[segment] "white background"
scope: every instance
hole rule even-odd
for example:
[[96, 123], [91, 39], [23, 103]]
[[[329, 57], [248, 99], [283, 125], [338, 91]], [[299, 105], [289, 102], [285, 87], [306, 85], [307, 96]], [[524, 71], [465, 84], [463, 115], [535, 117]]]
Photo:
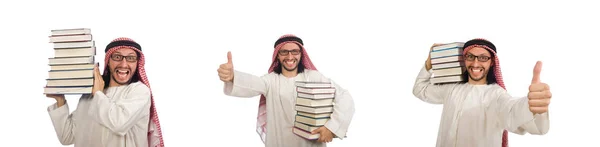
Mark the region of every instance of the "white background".
[[[442, 106], [425, 103], [414, 97], [411, 91], [414, 81], [426, 58], [430, 45], [437, 42], [465, 41], [474, 38], [486, 38], [496, 44], [507, 89], [513, 96], [526, 96], [531, 79], [533, 67], [537, 60], [543, 61], [542, 80], [550, 85], [553, 95], [550, 111], [550, 131], [544, 136], [509, 134], [510, 146], [598, 146], [599, 121], [597, 77], [599, 28], [597, 4], [574, 2], [562, 3], [542, 1], [538, 2], [441, 2], [423, 1], [401, 2], [337, 2], [309, 1], [297, 2], [221, 1], [217, 3], [201, 2], [190, 2], [105, 1], [91, 2], [54, 0], [50, 1], [4, 1], [0, 3], [0, 62], [2, 70], [0, 77], [0, 129], [2, 146], [60, 146], [46, 109], [56, 101], [42, 95], [49, 68], [47, 58], [53, 56], [52, 46], [47, 40], [51, 29], [90, 27], [98, 48], [96, 61], [104, 61], [104, 48], [108, 42], [117, 37], [130, 37], [140, 43], [147, 58], [146, 68], [156, 102], [166, 145], [171, 147], [186, 146], [264, 146], [255, 131], [256, 116], [259, 98], [244, 99], [225, 96], [216, 71], [220, 63], [226, 63], [226, 51], [232, 51], [235, 69], [259, 76], [267, 73], [275, 39], [284, 34], [296, 34], [304, 40], [308, 53], [318, 69], [350, 91], [355, 100], [356, 112], [346, 140], [335, 140], [328, 146], [434, 146], [441, 114]], [[78, 96], [68, 97], [72, 111], [75, 107]]]

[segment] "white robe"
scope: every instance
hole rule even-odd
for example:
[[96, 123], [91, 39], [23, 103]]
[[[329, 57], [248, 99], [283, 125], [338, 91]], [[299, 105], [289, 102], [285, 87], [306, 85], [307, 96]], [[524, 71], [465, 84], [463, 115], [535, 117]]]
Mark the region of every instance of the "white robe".
[[151, 102], [150, 99], [150, 89], [140, 81], [122, 86], [105, 88], [106, 93], [100, 92], [96, 92], [92, 98], [89, 94], [83, 95], [80, 99], [76, 110], [71, 114], [69, 114], [69, 108], [67, 103], [58, 108], [56, 104], [49, 106], [48, 111], [50, 116], [59, 140], [64, 145], [69, 145], [74, 144], [75, 147], [148, 147], [148, 141], [147, 137]]
[[[288, 78], [280, 74], [274, 72], [259, 77], [238, 71], [234, 71], [234, 79], [232, 83], [230, 82], [225, 83], [224, 92], [226, 95], [238, 97], [251, 97], [260, 96], [260, 94], [264, 94], [266, 98], [267, 124], [267, 134], [265, 143], [266, 147], [322, 147], [327, 145], [324, 143], [319, 143], [315, 141], [308, 141], [294, 134], [292, 130], [296, 113], [295, 107], [296, 95], [295, 81], [307, 81], [326, 82], [330, 80], [317, 71], [313, 70], [306, 70], [302, 73], [299, 73], [296, 77]], [[352, 98], [348, 91], [334, 83], [336, 91], [334, 102], [334, 110], [329, 121], [324, 125], [336, 136], [340, 136], [340, 140], [345, 136], [354, 113], [354, 103]]]
[[437, 147], [500, 147], [502, 140], [502, 134], [505, 129], [511, 132], [522, 135], [526, 133], [544, 135], [549, 129], [549, 118], [548, 113], [534, 115], [529, 109], [528, 101], [528, 97], [512, 97], [501, 87], [497, 84], [483, 85], [459, 84], [437, 85], [430, 84], [431, 71], [427, 71], [423, 66], [416, 80], [413, 90], [413, 94], [418, 98], [426, 102], [434, 104], [443, 104], [443, 111], [437, 139]]

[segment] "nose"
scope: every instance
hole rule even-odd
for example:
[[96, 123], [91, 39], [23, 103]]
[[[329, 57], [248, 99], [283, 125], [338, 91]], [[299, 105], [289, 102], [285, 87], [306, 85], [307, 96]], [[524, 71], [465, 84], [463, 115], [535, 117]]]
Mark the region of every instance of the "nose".
[[472, 66], [477, 67], [481, 65], [479, 64], [481, 64], [477, 58], [473, 60], [472, 65]]
[[118, 66], [119, 67], [126, 67], [127, 65], [126, 61], [125, 60], [125, 59], [121, 61], [117, 64]]

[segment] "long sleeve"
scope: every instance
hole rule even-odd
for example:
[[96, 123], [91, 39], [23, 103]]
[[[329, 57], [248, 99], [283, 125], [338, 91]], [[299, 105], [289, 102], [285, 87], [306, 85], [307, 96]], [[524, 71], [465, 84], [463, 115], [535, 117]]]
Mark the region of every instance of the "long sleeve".
[[431, 72], [426, 70], [427, 69], [424, 65], [418, 75], [413, 88], [413, 93], [415, 96], [423, 101], [434, 104], [441, 104], [443, 103], [445, 98], [450, 96], [452, 88], [454, 84], [436, 85], [431, 84], [430, 82]]
[[65, 102], [66, 103], [62, 106], [57, 108], [57, 104], [50, 105], [47, 109], [53, 124], [56, 133], [60, 143], [64, 145], [70, 145], [74, 143], [74, 129], [75, 125], [72, 118], [73, 114], [69, 114], [69, 108], [67, 103]]
[[336, 93], [334, 101], [334, 111], [325, 125], [326, 129], [327, 128], [338, 137], [342, 139], [345, 137], [351, 121], [353, 117], [355, 110], [354, 102], [352, 97], [348, 91], [344, 89], [340, 86], [331, 81], [335, 85]]
[[233, 82], [225, 82], [224, 89], [224, 93], [229, 96], [241, 97], [248, 98], [264, 94], [267, 92], [268, 79], [266, 79], [266, 75], [262, 77], [255, 76], [250, 74], [238, 71], [234, 71], [234, 77]]
[[547, 133], [549, 129], [549, 116], [548, 112], [541, 114], [534, 114], [530, 111], [527, 97], [521, 97], [515, 98], [511, 96], [505, 91], [503, 89], [495, 94], [499, 95], [498, 96], [495, 102], [490, 103], [490, 107], [492, 111], [496, 111], [496, 112], [501, 125], [506, 127], [510, 131], [514, 133], [522, 135], [527, 132], [531, 134], [542, 135]]
[[88, 113], [95, 121], [106, 127], [113, 132], [122, 136], [136, 124], [141, 119], [150, 115], [151, 97], [149, 88], [143, 84], [139, 83], [135, 86], [127, 93], [120, 96], [124, 98], [110, 98], [104, 93], [99, 91], [94, 94]]

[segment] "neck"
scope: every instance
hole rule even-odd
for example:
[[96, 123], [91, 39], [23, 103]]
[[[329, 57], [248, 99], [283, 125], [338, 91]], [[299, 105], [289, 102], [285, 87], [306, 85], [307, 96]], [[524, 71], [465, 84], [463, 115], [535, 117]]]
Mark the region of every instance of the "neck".
[[295, 70], [291, 71], [285, 70], [287, 69], [282, 69], [282, 73], [281, 74], [288, 78], [295, 77], [298, 75], [297, 68]]
[[484, 77], [484, 78], [478, 81], [473, 80], [470, 78], [469, 77], [468, 83], [472, 85], [486, 85], [487, 83], [487, 77]]
[[115, 81], [111, 79], [110, 83], [109, 81], [109, 86], [107, 87], [115, 87], [122, 86], [125, 84], [120, 84]]

